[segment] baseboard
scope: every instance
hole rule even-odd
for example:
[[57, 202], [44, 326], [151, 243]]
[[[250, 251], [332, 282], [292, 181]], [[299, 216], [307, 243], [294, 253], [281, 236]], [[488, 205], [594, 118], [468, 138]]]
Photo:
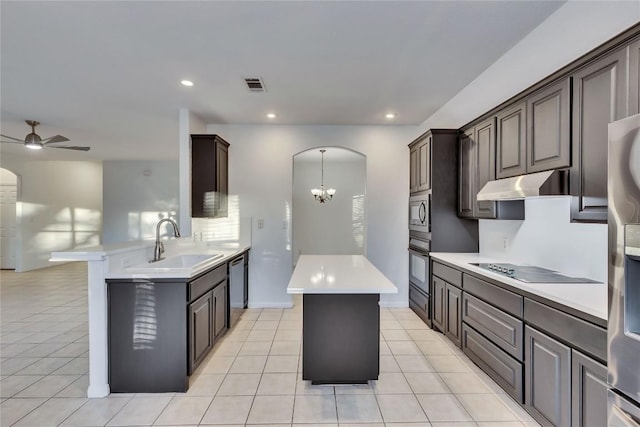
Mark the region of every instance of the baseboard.
[[379, 303], [380, 307], [387, 308], [407, 308], [409, 307], [408, 302], [398, 301], [384, 302], [382, 301]]
[[294, 307], [294, 304], [291, 302], [251, 302], [248, 304], [248, 308], [278, 308], [289, 309]]

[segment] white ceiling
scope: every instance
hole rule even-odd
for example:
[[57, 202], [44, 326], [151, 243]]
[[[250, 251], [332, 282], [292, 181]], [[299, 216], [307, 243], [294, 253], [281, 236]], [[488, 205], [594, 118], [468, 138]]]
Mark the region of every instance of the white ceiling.
[[[35, 119], [43, 124], [36, 130], [43, 138], [60, 133], [70, 138], [73, 145], [91, 145], [88, 154], [66, 150], [45, 150], [27, 155], [50, 159], [159, 159], [178, 158], [178, 110], [181, 106], [194, 112], [207, 123], [230, 124], [395, 125], [416, 125], [422, 122], [558, 8], [563, 1], [423, 1], [336, 2], [318, 1], [297, 2], [123, 1], [54, 1], [34, 2], [0, 1], [1, 133], [22, 138], [29, 130], [23, 119]], [[251, 93], [244, 85], [243, 77], [263, 77], [267, 93]], [[27, 151], [19, 145], [2, 144], [2, 153]], [[178, 83], [185, 78], [195, 81], [195, 86], [187, 89]], [[389, 110], [399, 114], [392, 122], [383, 117]], [[271, 121], [264, 117], [271, 110], [279, 116]]]

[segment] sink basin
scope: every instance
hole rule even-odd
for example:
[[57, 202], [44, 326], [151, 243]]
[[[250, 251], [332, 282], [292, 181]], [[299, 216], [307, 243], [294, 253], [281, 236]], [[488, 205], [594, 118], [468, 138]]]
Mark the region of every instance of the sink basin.
[[173, 269], [194, 269], [204, 264], [220, 258], [224, 256], [223, 254], [185, 254], [181, 255], [171, 256], [156, 262], [134, 265], [126, 268], [127, 271], [143, 271], [147, 272], [162, 271]]

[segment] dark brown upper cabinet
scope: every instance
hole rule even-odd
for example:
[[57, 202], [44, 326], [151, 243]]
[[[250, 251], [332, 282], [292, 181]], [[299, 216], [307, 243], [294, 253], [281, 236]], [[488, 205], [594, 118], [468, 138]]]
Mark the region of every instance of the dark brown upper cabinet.
[[495, 118], [490, 118], [476, 126], [475, 132], [475, 136], [477, 144], [477, 184], [474, 195], [475, 205], [475, 212], [474, 216], [477, 218], [496, 218], [496, 203], [492, 201], [477, 201], [476, 195], [488, 181], [495, 180], [495, 142], [496, 138], [495, 127]]
[[640, 39], [630, 44], [629, 49], [629, 115], [632, 115], [640, 113]]
[[431, 188], [431, 149], [432, 135], [428, 133], [424, 138], [414, 143], [410, 146], [410, 192], [413, 193], [428, 190]]
[[570, 79], [564, 79], [544, 87], [527, 98], [527, 173], [567, 167], [571, 166], [570, 112]]
[[527, 144], [526, 137], [526, 103], [522, 102], [516, 105], [512, 106], [500, 111], [497, 115], [496, 167], [496, 177], [497, 179], [521, 175], [527, 173], [526, 162]]
[[218, 135], [191, 135], [191, 196], [192, 218], [205, 218], [226, 217], [228, 213], [227, 197], [228, 193], [228, 143]]
[[591, 222], [607, 222], [607, 168], [608, 146], [608, 124], [627, 116], [627, 95], [629, 86], [626, 73], [627, 63], [627, 48], [613, 52], [589, 64], [575, 72], [573, 76], [573, 161], [570, 179], [572, 202], [571, 217], [572, 221]]
[[458, 216], [468, 218], [474, 218], [475, 190], [475, 173], [476, 169], [475, 162], [477, 147], [474, 140], [473, 128], [464, 131], [460, 134], [459, 147], [459, 185]]
[[464, 130], [460, 138], [459, 198], [458, 215], [462, 217], [479, 218], [496, 218], [496, 204], [492, 201], [477, 201], [477, 192], [489, 181], [495, 179], [495, 143], [496, 139], [495, 120], [493, 117], [478, 124], [474, 127]]

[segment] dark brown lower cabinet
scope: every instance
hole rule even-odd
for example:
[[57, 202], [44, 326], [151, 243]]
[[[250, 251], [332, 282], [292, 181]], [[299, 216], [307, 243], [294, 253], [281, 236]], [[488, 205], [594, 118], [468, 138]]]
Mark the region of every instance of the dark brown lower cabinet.
[[228, 287], [227, 282], [225, 281], [214, 288], [212, 292], [212, 305], [214, 309], [213, 327], [213, 337], [217, 338], [226, 330], [227, 324], [227, 312], [226, 307]]
[[193, 372], [195, 369], [206, 356], [209, 350], [213, 347], [214, 337], [214, 309], [215, 308], [214, 301], [214, 291], [208, 291], [207, 293], [189, 305], [189, 372]]
[[543, 426], [562, 427], [571, 427], [571, 348], [541, 332], [526, 325], [525, 330], [525, 403], [528, 412]]
[[188, 387], [188, 377], [186, 293], [185, 283], [155, 283], [142, 280], [117, 281], [107, 281], [108, 307], [108, 345], [109, 379], [110, 391], [114, 393], [139, 393], [184, 392]]
[[462, 320], [461, 312], [462, 296], [462, 291], [458, 288], [446, 282], [445, 293], [446, 316], [445, 335], [459, 347], [461, 347], [461, 340], [462, 336], [461, 332]]
[[379, 294], [303, 294], [303, 303], [302, 380], [309, 380], [314, 384], [365, 384], [370, 380], [378, 380], [380, 368], [380, 319]]
[[607, 367], [587, 356], [575, 350], [572, 350], [572, 427], [579, 427], [603, 426], [607, 425]]
[[518, 293], [518, 289], [433, 261], [431, 272], [432, 325], [460, 347], [466, 355], [532, 415], [544, 427], [586, 427], [607, 426], [606, 324], [562, 310]]
[[523, 402], [523, 364], [509, 355], [482, 335], [463, 322], [462, 327], [462, 348], [465, 354], [517, 401], [522, 404]]
[[442, 332], [446, 331], [445, 330], [445, 315], [446, 311], [445, 306], [445, 282], [437, 277], [433, 276], [432, 281], [433, 308], [432, 313], [433, 313], [432, 322], [433, 326]]
[[184, 392], [188, 389], [189, 377], [228, 328], [227, 320], [229, 307], [227, 273], [227, 265], [223, 264], [189, 281], [182, 279], [160, 279], [155, 282], [143, 279], [107, 279], [108, 305], [109, 380], [111, 392], [143, 393]]

